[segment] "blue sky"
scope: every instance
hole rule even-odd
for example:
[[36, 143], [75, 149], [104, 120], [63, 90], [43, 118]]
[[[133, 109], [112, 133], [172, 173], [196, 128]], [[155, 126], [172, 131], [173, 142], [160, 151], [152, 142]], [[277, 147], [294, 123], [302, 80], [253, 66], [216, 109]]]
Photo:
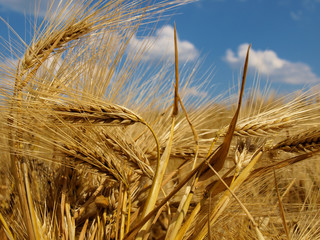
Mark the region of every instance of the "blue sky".
[[[255, 73], [259, 73], [262, 86], [269, 80], [272, 88], [284, 93], [300, 89], [306, 85], [320, 83], [320, 0], [200, 0], [198, 1], [175, 9], [173, 17], [159, 23], [153, 35], [148, 37], [152, 44], [149, 54], [145, 59], [146, 61], [163, 57], [164, 49], [167, 53], [172, 55], [173, 24], [174, 20], [178, 28], [180, 61], [195, 63], [198, 59], [202, 60], [201, 71], [205, 71], [214, 65], [214, 76], [211, 81], [218, 91], [228, 89], [239, 76], [240, 70], [243, 64], [246, 47], [251, 43], [252, 47], [250, 58], [250, 73], [247, 80], [252, 82]], [[22, 37], [28, 41], [28, 26], [25, 32], [26, 21], [28, 14], [33, 11], [34, 6], [29, 4], [34, 0], [0, 0], [0, 16], [6, 20]], [[8, 28], [1, 22], [0, 27], [0, 36], [8, 40]], [[131, 42], [132, 46], [139, 45], [147, 37], [136, 35]], [[45, 13], [44, 7], [49, 0], [42, 0], [40, 15]]]
[[206, 63], [209, 62], [214, 64], [216, 68], [215, 80], [229, 81], [233, 76], [237, 77], [244, 57], [244, 44], [251, 43], [252, 49], [250, 63], [252, 73], [259, 72], [262, 81], [269, 80], [274, 88], [284, 91], [298, 89], [305, 84], [316, 83], [320, 81], [320, 62], [319, 58], [320, 50], [320, 1], [314, 0], [222, 0], [204, 0], [191, 5], [185, 6], [181, 9], [181, 13], [175, 17], [181, 38], [186, 39], [193, 43], [200, 52], [208, 55]]

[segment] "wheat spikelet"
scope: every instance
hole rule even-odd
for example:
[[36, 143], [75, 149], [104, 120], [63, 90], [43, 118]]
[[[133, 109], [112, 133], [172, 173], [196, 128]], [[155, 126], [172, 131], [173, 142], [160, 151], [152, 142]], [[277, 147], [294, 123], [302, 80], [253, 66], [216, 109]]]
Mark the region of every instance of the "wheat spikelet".
[[110, 131], [103, 131], [102, 134], [104, 135], [106, 143], [110, 146], [111, 150], [112, 148], [116, 154], [122, 157], [126, 160], [129, 161], [134, 164], [133, 168], [136, 172], [139, 168], [141, 171], [141, 175], [145, 175], [149, 177], [150, 178], [152, 178], [154, 174], [152, 169], [150, 168], [150, 164], [144, 153], [142, 151], [135, 143], [134, 141], [130, 141], [130, 137], [124, 134], [124, 136], [112, 134]]
[[110, 176], [115, 180], [121, 181], [125, 179], [124, 176], [122, 169], [119, 169], [119, 166], [115, 165], [113, 161], [109, 161], [111, 159], [104, 154], [99, 151], [92, 150], [86, 149], [82, 147], [78, 147], [77, 145], [68, 145], [64, 144], [61, 149], [64, 153], [66, 157], [65, 161], [67, 166], [71, 166], [72, 165], [71, 161], [73, 161], [75, 166], [80, 165], [85, 162], [95, 169], [96, 169], [104, 173], [107, 173], [109, 177]]
[[[70, 0], [58, 9], [52, 9], [53, 5], [49, 8], [48, 12], [52, 11], [53, 19], [44, 19], [41, 24], [44, 28], [43, 32], [37, 32], [33, 39], [31, 44], [26, 51], [22, 59], [18, 65], [18, 70], [15, 79], [15, 93], [21, 91], [30, 81], [34, 79], [36, 73], [46, 60], [52, 56], [62, 53], [67, 50], [79, 48], [83, 42], [87, 49], [91, 43], [86, 42], [86, 39], [93, 39], [97, 36], [104, 38], [106, 34], [111, 35], [115, 35], [119, 37], [117, 44], [122, 45], [118, 42], [124, 41], [119, 52], [115, 51], [115, 62], [119, 61], [124, 51], [128, 44], [128, 41], [141, 23], [141, 19], [146, 20], [154, 15], [161, 13], [163, 9], [177, 6], [179, 2], [160, 1], [151, 8], [147, 6], [143, 7], [141, 1], [125, 2], [114, 0], [104, 2], [92, 3], [92, 0], [83, 2]], [[116, 45], [108, 47], [116, 49]], [[69, 9], [72, 4], [76, 5]]]
[[90, 106], [81, 104], [81, 105], [72, 104], [70, 105], [57, 105], [53, 107], [54, 112], [57, 118], [60, 118], [65, 121], [75, 123], [101, 123], [109, 125], [122, 125], [127, 126], [139, 122], [144, 123], [141, 117], [124, 107], [115, 104], [107, 103], [103, 105], [104, 106], [91, 104]]
[[76, 40], [93, 30], [90, 28], [92, 25], [92, 23], [88, 23], [88, 21], [84, 21], [76, 22], [66, 27], [66, 28], [51, 34], [49, 39], [40, 39], [38, 42], [31, 45], [26, 52], [22, 60], [22, 65], [21, 74], [23, 75], [28, 69], [32, 68], [43, 59], [48, 51], [50, 51], [51, 47], [55, 45], [54, 52], [57, 53], [63, 51], [63, 46], [69, 42]]
[[91, 0], [86, 3], [79, 1], [77, 6], [70, 10], [68, 4], [72, 4], [73, 0], [66, 4], [66, 6], [56, 9], [52, 9], [53, 5], [49, 8], [48, 12], [53, 11], [54, 18], [49, 23], [49, 24], [44, 21], [42, 24], [46, 27], [45, 31], [39, 37], [35, 36], [32, 44], [27, 50], [21, 62], [21, 75], [23, 75], [37, 64], [43, 64], [43, 58], [47, 58], [49, 54], [61, 52], [74, 46], [66, 45], [73, 41], [75, 42], [84, 36], [90, 33], [97, 34], [97, 31], [107, 27], [112, 31], [118, 28], [124, 30], [128, 30], [130, 25], [134, 26], [139, 23], [139, 19], [143, 17], [146, 18], [147, 16], [146, 12], [150, 12], [154, 11], [158, 8], [165, 7], [165, 3], [161, 2], [152, 9], [145, 8], [141, 7], [139, 2], [127, 3], [122, 4], [115, 0], [109, 2], [94, 4], [90, 7]]
[[273, 145], [272, 150], [282, 150], [288, 152], [306, 152], [315, 151], [320, 149], [320, 131], [317, 129], [312, 129], [305, 132], [295, 135], [280, 142], [274, 146]]
[[[292, 99], [292, 96], [287, 96], [286, 103], [281, 102], [283, 99], [276, 102], [271, 105], [264, 108], [262, 107], [252, 112], [250, 105], [246, 113], [238, 123], [235, 130], [235, 135], [239, 136], [256, 137], [254, 136], [268, 137], [272, 137], [276, 135], [280, 135], [285, 130], [292, 129], [302, 124], [306, 126], [314, 126], [314, 122], [319, 120], [319, 116], [318, 112], [320, 107], [316, 104], [313, 103], [315, 95], [307, 92], [305, 93], [297, 93], [297, 96]], [[227, 128], [225, 127], [220, 135], [224, 136]]]
[[[79, 105], [74, 104], [70, 105], [58, 105], [53, 107], [54, 113], [55, 113], [54, 117], [59, 119], [63, 122], [65, 121], [70, 122], [74, 124], [99, 124], [115, 126], [126, 126], [131, 125], [137, 123], [141, 123], [145, 125], [152, 131], [152, 130], [149, 126], [143, 119], [133, 112], [122, 106], [110, 103], [101, 105], [95, 104], [95, 106], [93, 103], [89, 106], [83, 104]], [[146, 160], [142, 153], [135, 150], [126, 143], [123, 139], [123, 137], [117, 139], [118, 143], [115, 142], [115, 138], [111, 138], [105, 130], [104, 133], [104, 137], [105, 139], [113, 149], [121, 153], [120, 155], [124, 155], [132, 160], [136, 163], [138, 168], [149, 177], [153, 175], [151, 170], [148, 164], [148, 160]], [[159, 151], [157, 151], [157, 157], [159, 157]], [[155, 139], [157, 143], [157, 139], [155, 138]]]
[[70, 166], [77, 169], [81, 166], [86, 165], [91, 169], [104, 175], [108, 178], [110, 182], [123, 182], [127, 186], [134, 186], [135, 191], [138, 191], [146, 180], [150, 181], [154, 173], [150, 166], [148, 161], [138, 147], [133, 150], [134, 144], [129, 142], [130, 137], [120, 128], [103, 129], [102, 127], [92, 127], [88, 128], [82, 127], [75, 127], [72, 134], [68, 135], [75, 135], [68, 140], [63, 142], [57, 146], [57, 151], [63, 154], [60, 160], [63, 165]]
[[292, 127], [293, 125], [292, 121], [290, 121], [290, 118], [281, 118], [283, 119], [271, 120], [269, 121], [253, 122], [245, 124], [238, 124], [235, 130], [234, 135], [239, 136], [247, 136], [245, 137], [252, 136], [268, 136], [273, 135], [285, 129]]

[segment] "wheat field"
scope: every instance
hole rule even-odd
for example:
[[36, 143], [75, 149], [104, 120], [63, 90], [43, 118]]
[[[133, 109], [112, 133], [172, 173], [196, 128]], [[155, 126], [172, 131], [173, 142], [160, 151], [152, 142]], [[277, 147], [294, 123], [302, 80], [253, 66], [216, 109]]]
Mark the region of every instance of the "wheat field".
[[320, 159], [320, 107], [317, 87], [283, 96], [264, 93], [257, 87], [248, 90], [245, 85], [247, 68], [250, 61], [250, 45], [243, 66], [238, 92], [217, 99], [209, 98], [189, 99], [186, 93], [191, 84], [197, 80], [193, 72], [179, 67], [179, 54], [175, 29], [175, 62], [160, 60], [156, 67], [141, 60], [148, 51], [149, 43], [129, 52], [130, 39], [140, 30], [150, 28], [169, 11], [191, 1], [174, 0], [150, 1], [143, 0], [75, 1], [70, 0], [61, 9], [46, 17], [35, 33], [30, 44], [15, 64], [9, 65], [4, 63], [0, 64], [0, 105], [1, 111], [0, 164], [0, 239], [64, 239], [238, 239], [320, 239]]

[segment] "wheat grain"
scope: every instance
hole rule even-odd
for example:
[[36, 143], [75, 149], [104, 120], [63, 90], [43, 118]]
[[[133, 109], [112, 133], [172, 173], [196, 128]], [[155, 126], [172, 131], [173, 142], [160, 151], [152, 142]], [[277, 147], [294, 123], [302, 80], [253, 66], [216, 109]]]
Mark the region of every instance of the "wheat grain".
[[55, 54], [65, 50], [63, 47], [69, 42], [76, 40], [93, 30], [91, 28], [92, 24], [87, 21], [83, 20], [82, 21], [74, 23], [56, 32], [53, 32], [49, 37], [49, 39], [40, 39], [38, 42], [31, 45], [26, 52], [22, 60], [22, 65], [21, 74], [24, 75], [29, 69], [33, 68], [36, 64], [41, 63], [41, 61], [50, 50], [52, 46], [56, 45], [53, 50]]
[[129, 136], [126, 136], [126, 138], [122, 137], [119, 134], [117, 138], [110, 133], [112, 132], [104, 131], [102, 133], [105, 138], [106, 143], [110, 146], [119, 157], [122, 157], [128, 161], [130, 161], [136, 165], [132, 167], [137, 172], [138, 169], [142, 170], [140, 175], [145, 175], [149, 177], [150, 178], [152, 178], [154, 174], [153, 171], [150, 166], [149, 160], [145, 157], [145, 155], [139, 147], [133, 141], [129, 143]]
[[56, 117], [61, 118], [62, 120], [74, 123], [101, 123], [109, 125], [122, 125], [127, 126], [139, 122], [144, 123], [141, 117], [124, 107], [113, 104], [104, 104], [103, 106], [95, 105], [93, 104], [89, 106], [81, 104], [82, 105], [71, 104], [73, 105], [57, 105], [53, 107], [54, 112], [55, 110]]
[[288, 117], [280, 119], [274, 120], [265, 121], [267, 120], [261, 120], [261, 122], [253, 122], [241, 124], [237, 125], [235, 129], [234, 135], [239, 136], [246, 136], [244, 137], [253, 136], [263, 136], [263, 137], [275, 135], [276, 134], [283, 130], [287, 129], [293, 126], [293, 122]]
[[292, 136], [278, 143], [274, 146], [273, 145], [272, 150], [282, 150], [288, 152], [304, 152], [315, 151], [320, 149], [320, 131], [317, 129], [310, 129], [305, 132]]

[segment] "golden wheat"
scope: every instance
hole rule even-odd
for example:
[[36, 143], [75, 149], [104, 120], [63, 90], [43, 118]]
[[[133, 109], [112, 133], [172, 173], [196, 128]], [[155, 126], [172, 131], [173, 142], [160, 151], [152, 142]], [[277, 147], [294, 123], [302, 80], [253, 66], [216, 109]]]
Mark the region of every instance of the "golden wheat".
[[304, 132], [291, 136], [284, 140], [278, 143], [274, 146], [271, 148], [274, 150], [282, 150], [288, 152], [306, 152], [319, 150], [320, 144], [320, 133], [318, 129], [314, 129], [310, 129]]
[[[192, 71], [189, 75], [179, 68], [176, 28], [173, 44], [175, 51], [175, 79], [172, 79], [172, 63], [161, 61], [159, 69], [150, 66], [155, 72], [149, 77], [138, 71], [145, 71], [141, 61], [149, 44], [129, 53], [130, 39], [141, 29], [159, 18], [162, 12], [190, 1], [140, 1], [114, 0], [96, 3], [79, 0], [77, 9], [65, 6], [43, 22], [15, 69], [0, 65], [0, 76], [4, 84], [0, 86], [0, 167], [0, 239], [176, 239], [311, 239], [319, 239], [319, 163], [319, 102], [315, 100], [318, 93], [306, 91], [283, 98], [261, 94], [256, 87], [242, 105], [245, 89], [246, 71], [250, 60], [249, 48], [244, 66], [240, 93], [225, 99], [193, 100], [183, 95], [196, 77]], [[237, 99], [236, 108], [227, 104], [233, 99]]]

